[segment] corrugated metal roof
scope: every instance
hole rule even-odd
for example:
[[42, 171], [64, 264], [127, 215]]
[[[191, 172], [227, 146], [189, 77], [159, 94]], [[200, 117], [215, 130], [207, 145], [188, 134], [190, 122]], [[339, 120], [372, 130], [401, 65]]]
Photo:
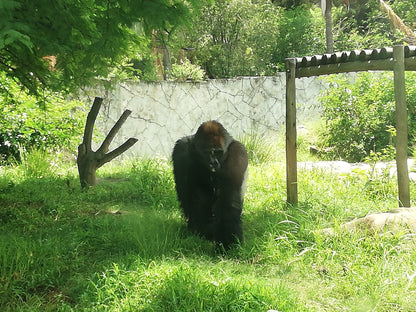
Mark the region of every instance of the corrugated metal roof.
[[[305, 67], [318, 66], [332, 64], [346, 63], [350, 62], [361, 61], [380, 60], [389, 59], [393, 57], [393, 47], [385, 47], [387, 48], [357, 50], [349, 51], [337, 52], [329, 54], [317, 55], [314, 56], [296, 57], [296, 68], [301, 68]], [[416, 46], [404, 46], [405, 58], [414, 57], [416, 56]]]

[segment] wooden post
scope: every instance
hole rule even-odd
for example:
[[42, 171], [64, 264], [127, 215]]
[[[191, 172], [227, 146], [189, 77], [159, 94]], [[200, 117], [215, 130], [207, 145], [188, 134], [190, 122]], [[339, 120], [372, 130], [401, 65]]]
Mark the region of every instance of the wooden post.
[[395, 96], [396, 118], [396, 154], [397, 174], [398, 182], [399, 206], [404, 207], [410, 207], [410, 198], [409, 181], [407, 161], [408, 137], [407, 107], [406, 104], [405, 78], [404, 55], [404, 45], [398, 45], [393, 47], [394, 73], [394, 88]]
[[296, 58], [291, 58], [286, 60], [286, 160], [287, 194], [287, 202], [293, 205], [297, 205], [298, 201], [297, 169], [296, 140], [297, 140], [296, 125], [296, 87], [295, 83], [296, 75]]

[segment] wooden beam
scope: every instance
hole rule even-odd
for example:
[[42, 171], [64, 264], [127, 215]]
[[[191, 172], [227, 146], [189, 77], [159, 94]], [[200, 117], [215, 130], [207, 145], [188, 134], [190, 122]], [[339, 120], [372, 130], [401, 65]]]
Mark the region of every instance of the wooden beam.
[[394, 89], [395, 95], [396, 117], [396, 131], [397, 135], [396, 140], [396, 154], [397, 174], [398, 182], [399, 206], [406, 207], [410, 207], [410, 198], [409, 181], [407, 161], [408, 137], [407, 107], [406, 104], [405, 77], [404, 46], [400, 45], [393, 47], [394, 71]]
[[383, 60], [379, 60], [357, 61], [349, 62], [334, 64], [328, 64], [317, 66], [313, 66], [307, 67], [297, 68], [296, 73], [296, 78], [324, 75], [341, 73], [350, 72], [356, 72], [374, 70], [385, 70], [383, 71], [393, 70], [394, 63], [392, 59], [387, 59]]
[[416, 71], [416, 56], [411, 56], [413, 57], [409, 57], [405, 58], [405, 70], [408, 71]]
[[296, 88], [295, 84], [296, 74], [296, 58], [286, 59], [286, 154], [287, 198], [287, 202], [293, 205], [297, 205], [298, 201], [297, 169], [297, 159], [296, 142], [297, 138], [296, 127]]

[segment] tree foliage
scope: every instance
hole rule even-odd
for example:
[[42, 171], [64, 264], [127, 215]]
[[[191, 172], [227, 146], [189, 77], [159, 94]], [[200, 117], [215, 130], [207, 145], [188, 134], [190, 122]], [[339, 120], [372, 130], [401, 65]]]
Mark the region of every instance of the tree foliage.
[[[0, 4], [0, 69], [34, 93], [40, 85], [60, 90], [87, 84], [92, 77], [106, 77], [111, 74], [121, 77], [137, 76], [146, 80], [156, 80], [153, 58], [157, 56], [152, 48], [155, 44], [150, 35], [152, 30], [158, 29], [157, 36], [166, 50], [169, 60], [163, 60], [169, 72], [172, 63], [185, 64], [183, 54], [195, 65], [201, 66], [210, 78], [256, 75], [271, 75], [284, 67], [284, 59], [289, 56], [298, 56], [323, 53], [325, 49], [324, 34], [324, 21], [316, 1], [306, 0], [200, 0], [156, 0], [152, 1], [102, 0], [75, 1], [69, 0], [38, 1], [20, 0], [3, 0]], [[333, 0], [333, 10], [335, 50], [346, 50], [387, 46], [400, 42], [400, 34], [395, 33], [385, 15], [380, 11], [378, 0], [350, 0], [350, 10], [346, 9], [343, 0]], [[416, 2], [409, 0], [399, 1], [390, 1], [390, 5], [409, 27], [416, 28]], [[184, 22], [188, 26], [175, 32], [170, 31]], [[195, 14], [196, 10], [201, 7], [203, 14]]]
[[[335, 50], [346, 50], [370, 48], [378, 48], [386, 46], [391, 46], [395, 44], [403, 44], [403, 35], [395, 30], [390, 21], [386, 13], [381, 10], [379, 0], [370, 0], [366, 1], [356, 0], [349, 0], [350, 4], [350, 9], [346, 10], [340, 3], [344, 1], [337, 0], [333, 9]], [[401, 17], [406, 25], [412, 29], [416, 29], [416, 2], [409, 0], [403, 1], [387, 1], [397, 15]]]
[[[191, 62], [202, 67], [210, 78], [224, 78], [238, 76], [261, 75], [272, 75], [277, 71], [284, 69], [284, 61], [286, 57], [319, 54], [325, 52], [325, 22], [320, 8], [316, 1], [302, 0], [258, 0], [254, 1], [244, 0], [217, 0], [203, 4], [202, 15], [194, 17], [192, 26], [180, 32], [180, 36], [168, 36], [165, 40], [171, 51], [171, 55], [179, 60], [180, 49], [184, 47]], [[386, 14], [381, 11], [378, 0], [361, 1], [357, 0], [349, 0], [349, 10], [343, 0], [334, 0], [332, 12], [333, 20], [334, 51], [370, 48], [377, 48], [402, 43], [402, 35], [393, 29]], [[416, 26], [416, 2], [408, 0], [406, 1], [393, 1], [391, 5], [395, 11], [411, 28]]]
[[323, 21], [317, 7], [309, 5], [303, 5], [286, 10], [286, 9], [267, 0], [252, 1], [248, 0], [217, 0], [204, 6], [201, 14], [194, 19], [192, 27], [184, 30], [179, 38], [172, 38], [172, 46], [178, 45], [189, 49], [188, 57], [192, 62], [201, 66], [210, 78], [225, 78], [237, 76], [262, 75], [273, 75], [276, 71], [284, 69], [284, 59], [289, 56], [324, 52]]
[[[83, 1], [63, 0], [1, 0], [0, 5], [0, 71], [5, 72], [7, 76], [17, 81], [33, 93], [37, 93], [40, 86], [61, 90], [86, 84], [94, 77], [100, 76], [106, 77], [112, 67], [122, 64], [125, 59], [134, 55], [140, 59], [141, 48], [148, 44], [151, 30], [156, 28], [169, 30], [189, 16], [191, 8], [198, 6], [198, 0], [175, 0], [171, 1], [159, 0], [148, 1], [110, 0], [87, 0]], [[136, 22], [142, 26], [139, 32], [133, 30], [132, 27]]]

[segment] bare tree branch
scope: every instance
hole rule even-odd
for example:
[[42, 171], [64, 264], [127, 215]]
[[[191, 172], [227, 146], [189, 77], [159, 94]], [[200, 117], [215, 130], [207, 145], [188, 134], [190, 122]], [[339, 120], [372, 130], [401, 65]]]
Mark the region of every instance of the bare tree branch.
[[103, 156], [101, 160], [97, 163], [97, 168], [101, 167], [101, 166], [115, 158], [123, 153], [132, 146], [139, 140], [135, 138], [129, 138], [127, 141], [117, 148], [110, 152], [104, 155]]
[[102, 101], [103, 103], [103, 98], [97, 97], [95, 97], [92, 108], [88, 114], [86, 122], [86, 124], [84, 132], [83, 143], [85, 147], [87, 150], [91, 150], [92, 138], [94, 126], [98, 113], [101, 107]]
[[131, 113], [131, 111], [129, 110], [125, 110], [114, 126], [112, 128], [108, 134], [100, 147], [97, 151], [105, 153], [107, 153], [109, 149], [109, 146], [117, 133], [128, 117]]

